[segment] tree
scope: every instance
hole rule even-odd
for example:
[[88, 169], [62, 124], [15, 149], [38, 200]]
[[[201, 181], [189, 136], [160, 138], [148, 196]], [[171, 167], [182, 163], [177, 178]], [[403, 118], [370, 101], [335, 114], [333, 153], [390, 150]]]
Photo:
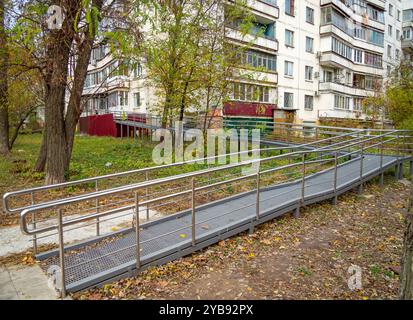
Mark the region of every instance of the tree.
[[6, 155], [5, 154], [9, 153], [9, 141], [8, 100], [8, 58], [7, 39], [5, 21], [5, 0], [0, 0], [0, 154]]
[[[147, 34], [144, 42], [148, 71], [148, 77], [157, 91], [158, 103], [152, 111], [161, 115], [163, 128], [172, 119], [178, 117], [181, 121], [189, 106], [195, 111], [202, 111], [207, 113], [213, 104], [217, 106], [226, 94], [231, 73], [228, 71], [234, 69], [234, 61], [232, 57], [239, 48], [228, 49], [225, 42], [225, 25], [238, 18], [245, 25], [252, 22], [253, 18], [243, 1], [237, 1], [232, 5], [227, 5], [221, 0], [205, 0], [201, 1], [189, 0], [179, 0], [177, 1], [159, 1], [156, 11], [156, 18], [152, 28]], [[240, 28], [244, 36], [250, 28]]]
[[[41, 1], [30, 0], [22, 2], [22, 9], [17, 11], [13, 31], [13, 40], [32, 55], [35, 65], [41, 72], [44, 85], [45, 117], [45, 127], [41, 149], [36, 166], [36, 170], [46, 170], [46, 184], [63, 182], [68, 175], [75, 134], [75, 129], [82, 111], [81, 96], [93, 47], [103, 41], [109, 42], [113, 51], [114, 55], [126, 52], [137, 43], [133, 40], [138, 38], [139, 32], [136, 28], [142, 14], [139, 9], [139, 5], [150, 0], [135, 1], [131, 0], [118, 1], [88, 0]], [[53, 15], [46, 20], [47, 12]]]

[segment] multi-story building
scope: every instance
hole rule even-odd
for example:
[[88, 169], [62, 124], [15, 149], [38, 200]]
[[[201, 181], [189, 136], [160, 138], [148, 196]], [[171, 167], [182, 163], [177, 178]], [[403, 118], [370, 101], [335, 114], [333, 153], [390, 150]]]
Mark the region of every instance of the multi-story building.
[[[250, 38], [241, 35], [235, 22], [225, 26], [225, 36], [228, 44], [247, 47], [243, 52], [240, 70], [251, 73], [251, 77], [239, 77], [235, 74], [231, 79], [233, 90], [228, 101], [222, 106], [223, 116], [229, 118], [270, 119], [290, 121], [293, 114], [295, 122], [315, 123], [324, 120], [341, 120], [345, 119], [364, 120], [369, 117], [363, 112], [362, 100], [380, 90], [385, 79], [402, 55], [402, 39], [404, 53], [411, 56], [413, 33], [412, 25], [413, 11], [413, 0], [277, 0], [248, 0], [247, 4], [256, 20]], [[156, 100], [154, 89], [147, 84], [144, 61], [131, 72], [127, 68], [117, 67], [117, 62], [112, 59], [105, 48], [96, 48], [93, 53], [84, 92], [88, 98], [88, 110], [128, 111], [145, 113]]]
[[403, 0], [403, 24], [402, 43], [402, 47], [404, 58], [413, 61], [413, 0]]

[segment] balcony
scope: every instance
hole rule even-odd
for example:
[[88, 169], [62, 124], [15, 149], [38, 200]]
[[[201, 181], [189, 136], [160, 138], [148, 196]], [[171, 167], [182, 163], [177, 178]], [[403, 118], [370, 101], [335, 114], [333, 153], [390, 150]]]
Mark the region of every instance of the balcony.
[[273, 37], [256, 36], [248, 34], [244, 35], [239, 31], [231, 27], [227, 26], [225, 29], [225, 37], [236, 42], [241, 43], [253, 44], [253, 47], [266, 51], [270, 53], [278, 52], [278, 40], [275, 39], [275, 36]]
[[[247, 0], [246, 2], [247, 6], [251, 9], [252, 13], [258, 17], [263, 17], [272, 21], [279, 18], [279, 9], [277, 5], [277, 0]], [[226, 0], [230, 3], [234, 3], [234, 0]]]
[[384, 72], [382, 68], [375, 67], [363, 64], [356, 64], [349, 60], [331, 51], [326, 52], [322, 52], [320, 58], [320, 65], [329, 67], [338, 68], [346, 68], [354, 71], [358, 73], [366, 74], [370, 74], [378, 76], [383, 76]]
[[372, 94], [372, 91], [370, 90], [353, 87], [353, 86], [335, 82], [320, 82], [319, 87], [319, 91], [322, 92], [331, 91], [338, 92], [342, 93], [346, 95], [359, 96], [366, 97]]
[[361, 120], [366, 119], [366, 115], [359, 111], [343, 109], [336, 109], [333, 108], [329, 109], [319, 109], [318, 112], [318, 118], [338, 119], [342, 119]]

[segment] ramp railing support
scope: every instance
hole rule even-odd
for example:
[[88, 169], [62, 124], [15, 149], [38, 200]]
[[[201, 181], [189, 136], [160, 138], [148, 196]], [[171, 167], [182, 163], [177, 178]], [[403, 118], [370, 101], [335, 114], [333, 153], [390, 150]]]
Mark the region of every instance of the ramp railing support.
[[334, 182], [333, 180], [334, 186], [334, 192], [333, 205], [336, 205], [338, 201], [337, 192], [337, 187], [338, 169], [338, 154], [339, 153], [335, 152], [334, 157]]
[[[96, 236], [99, 236], [100, 234], [100, 220], [98, 216], [96, 219]], [[96, 208], [96, 213], [99, 213], [100, 208], [99, 207], [99, 198], [96, 198], [95, 202]], [[99, 191], [98, 182], [98, 180], [95, 180], [95, 190], [96, 192]]]
[[384, 137], [381, 137], [380, 146], [380, 185], [382, 189], [384, 185], [384, 174], [383, 170], [384, 152]]
[[363, 192], [363, 175], [364, 163], [364, 159], [365, 143], [363, 142], [361, 146], [360, 159], [360, 183], [358, 191], [358, 192], [360, 196]]
[[196, 204], [195, 197], [195, 180], [193, 177], [191, 180], [191, 198], [192, 216], [192, 245], [195, 246], [196, 244], [196, 234], [195, 229], [196, 225], [195, 208]]
[[256, 219], [259, 220], [260, 218], [260, 173], [259, 168], [256, 177], [256, 186], [257, 190], [256, 195]]
[[141, 266], [140, 255], [140, 231], [139, 206], [139, 196], [138, 192], [135, 192], [135, 226], [136, 246], [136, 264], [137, 274], [139, 271]]
[[[37, 236], [35, 233], [32, 238], [33, 244], [33, 250], [35, 256], [38, 252], [37, 241]], [[33, 212], [31, 216], [32, 218], [32, 223], [33, 229], [36, 229], [36, 214]], [[35, 203], [35, 197], [33, 192], [31, 192], [31, 204], [34, 205]]]
[[61, 297], [62, 299], [66, 297], [66, 293], [65, 274], [65, 270], [64, 251], [64, 247], [63, 228], [63, 224], [62, 209], [59, 208], [57, 211], [58, 223], [59, 248], [60, 272], [60, 276], [61, 278], [60, 280], [61, 284], [60, 291]]

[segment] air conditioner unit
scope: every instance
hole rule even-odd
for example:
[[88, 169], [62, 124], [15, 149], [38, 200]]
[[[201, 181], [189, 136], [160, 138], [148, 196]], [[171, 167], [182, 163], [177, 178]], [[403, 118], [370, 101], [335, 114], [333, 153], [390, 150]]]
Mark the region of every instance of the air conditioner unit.
[[316, 78], [316, 79], [320, 77], [320, 72], [315, 72], [314, 74], [314, 78]]

